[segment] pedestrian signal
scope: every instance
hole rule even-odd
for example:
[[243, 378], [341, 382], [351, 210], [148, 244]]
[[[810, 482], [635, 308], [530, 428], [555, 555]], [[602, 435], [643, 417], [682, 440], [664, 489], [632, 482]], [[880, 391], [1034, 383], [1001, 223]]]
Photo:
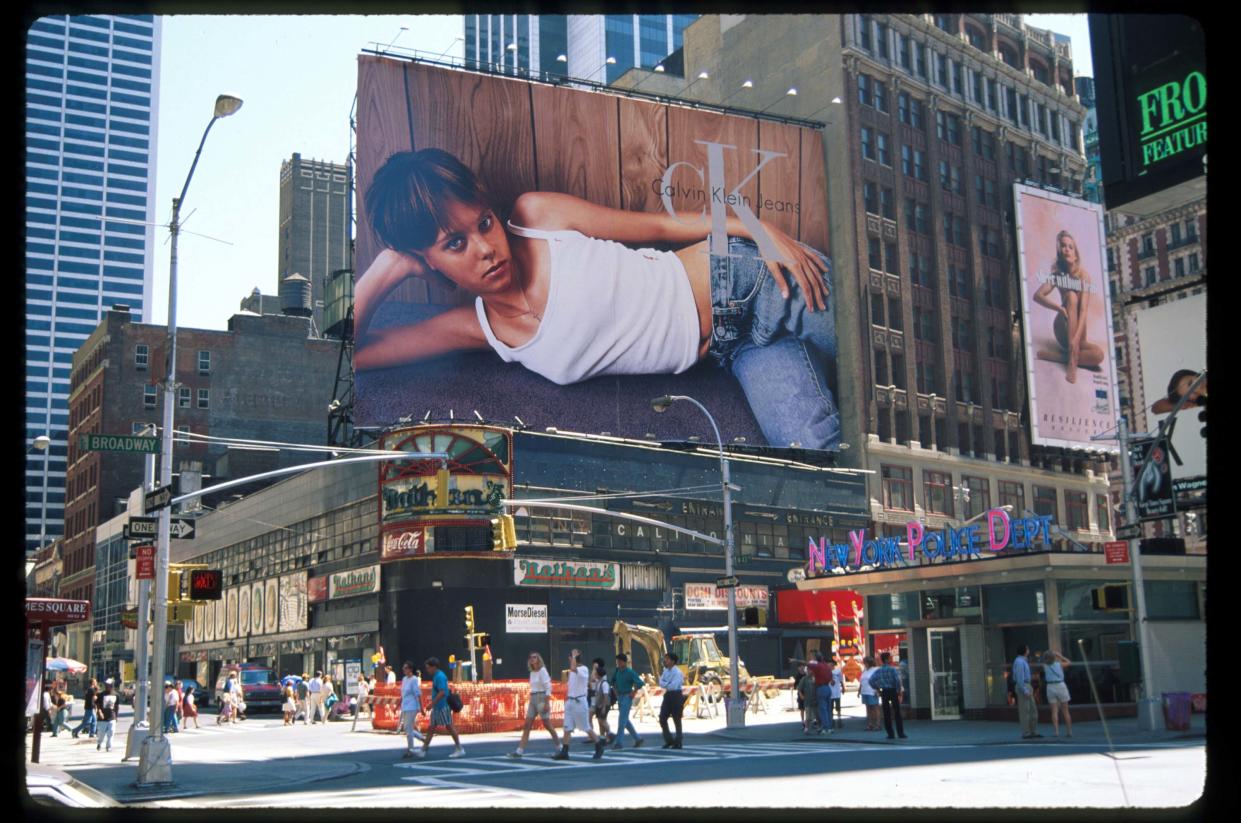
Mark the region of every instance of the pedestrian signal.
[[1095, 610], [1114, 611], [1124, 611], [1128, 609], [1128, 586], [1123, 584], [1101, 586], [1092, 590], [1092, 605]]
[[474, 648], [478, 650], [485, 650], [491, 643], [491, 636], [486, 633], [479, 632], [474, 634]]

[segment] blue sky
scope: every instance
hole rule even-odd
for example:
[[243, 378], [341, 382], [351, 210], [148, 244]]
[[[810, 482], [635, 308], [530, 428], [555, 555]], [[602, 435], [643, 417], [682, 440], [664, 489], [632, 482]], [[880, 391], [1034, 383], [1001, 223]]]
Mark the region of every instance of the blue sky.
[[[179, 242], [178, 326], [223, 330], [241, 300], [256, 287], [266, 294], [277, 294], [277, 242], [280, 163], [298, 151], [305, 157], [343, 163], [349, 148], [349, 116], [355, 93], [357, 54], [364, 49], [393, 45], [434, 55], [462, 56], [463, 19], [452, 16], [173, 16], [162, 17], [163, 39], [159, 98], [156, 221], [168, 221], [172, 199], [180, 190], [218, 93], [232, 93], [245, 101], [241, 111], [213, 126], [182, 209], [185, 231]], [[1029, 24], [1072, 36], [1076, 74], [1091, 74], [1085, 15], [1028, 15]], [[166, 324], [169, 252], [165, 233], [157, 232], [152, 316], [155, 323]]]

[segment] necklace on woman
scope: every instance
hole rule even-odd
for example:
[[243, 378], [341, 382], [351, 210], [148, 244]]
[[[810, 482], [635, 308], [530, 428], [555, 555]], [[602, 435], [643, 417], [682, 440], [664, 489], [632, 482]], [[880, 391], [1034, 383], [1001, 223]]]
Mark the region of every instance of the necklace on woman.
[[527, 296], [524, 286], [520, 285], [518, 286], [526, 306], [526, 311], [521, 312], [514, 314], [506, 314], [496, 311], [503, 319], [514, 319], [528, 315], [533, 316], [536, 320], [541, 322], [543, 318], [541, 313], [535, 312]]

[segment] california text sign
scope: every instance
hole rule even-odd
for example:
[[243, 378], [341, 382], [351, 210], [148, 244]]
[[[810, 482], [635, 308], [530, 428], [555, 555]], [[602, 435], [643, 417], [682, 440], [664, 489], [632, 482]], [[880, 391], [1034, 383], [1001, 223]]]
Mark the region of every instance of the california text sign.
[[963, 560], [981, 556], [984, 552], [997, 553], [1009, 550], [1031, 550], [1039, 544], [1049, 547], [1052, 517], [1046, 515], [1027, 518], [1011, 518], [1004, 509], [991, 509], [986, 513], [985, 522], [939, 531], [927, 531], [922, 523], [914, 521], [907, 522], [905, 539], [895, 536], [877, 536], [868, 539], [865, 530], [850, 531], [848, 544], [828, 544], [825, 538], [810, 541], [806, 570], [811, 575], [827, 569], [859, 569], [864, 566], [882, 567], [916, 563], [918, 552], [927, 560]]

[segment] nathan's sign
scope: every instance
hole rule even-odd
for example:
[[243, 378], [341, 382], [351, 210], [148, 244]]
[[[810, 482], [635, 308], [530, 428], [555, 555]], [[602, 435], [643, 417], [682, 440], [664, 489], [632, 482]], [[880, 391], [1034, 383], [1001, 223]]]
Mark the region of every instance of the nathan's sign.
[[41, 622], [45, 624], [63, 624], [80, 622], [89, 619], [91, 615], [91, 605], [90, 601], [53, 598], [26, 598], [25, 605], [25, 615], [27, 620], [31, 622]]
[[416, 426], [387, 432], [381, 439], [378, 448], [406, 452], [442, 452], [450, 455], [446, 462], [431, 460], [392, 461], [379, 468], [379, 507], [381, 528], [385, 533], [413, 525], [432, 526], [444, 524], [463, 525], [486, 525], [501, 512], [500, 500], [511, 496], [511, 433], [505, 430], [479, 426]]
[[[691, 583], [687, 582], [684, 587], [684, 596], [685, 608], [689, 610], [727, 610], [727, 589], [718, 589], [714, 583]], [[742, 585], [735, 588], [736, 608], [754, 607], [767, 608], [769, 600], [768, 588], [764, 586]]]
[[329, 578], [329, 599], [336, 599], [375, 593], [380, 590], [380, 566], [376, 564], [368, 567], [332, 574]]
[[868, 538], [865, 530], [850, 531], [848, 544], [828, 544], [825, 538], [810, 541], [806, 572], [811, 575], [832, 569], [859, 569], [864, 566], [881, 567], [917, 563], [919, 552], [925, 560], [935, 561], [975, 559], [987, 553], [1028, 550], [1051, 546], [1050, 530], [1053, 518], [1047, 515], [1024, 518], [1011, 518], [1003, 508], [986, 511], [984, 522], [938, 531], [928, 531], [922, 522], [908, 521], [904, 539], [898, 536], [876, 536]]
[[531, 558], [514, 559], [514, 580], [516, 585], [522, 587], [557, 587], [602, 590], [620, 590], [619, 563], [567, 561]]

